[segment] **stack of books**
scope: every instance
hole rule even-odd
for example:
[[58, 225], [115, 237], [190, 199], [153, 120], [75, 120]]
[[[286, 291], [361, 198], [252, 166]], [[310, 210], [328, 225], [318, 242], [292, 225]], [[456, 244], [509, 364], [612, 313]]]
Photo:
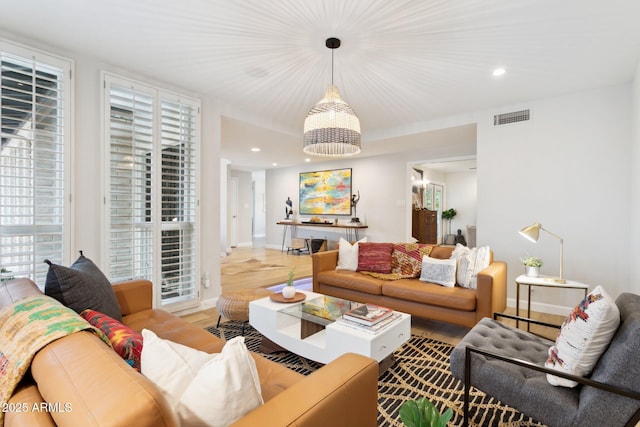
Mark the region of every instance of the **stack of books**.
[[395, 312], [391, 309], [371, 304], [365, 304], [361, 306], [345, 312], [337, 321], [341, 324], [355, 328], [370, 333], [376, 333], [390, 325], [400, 318], [400, 314]]

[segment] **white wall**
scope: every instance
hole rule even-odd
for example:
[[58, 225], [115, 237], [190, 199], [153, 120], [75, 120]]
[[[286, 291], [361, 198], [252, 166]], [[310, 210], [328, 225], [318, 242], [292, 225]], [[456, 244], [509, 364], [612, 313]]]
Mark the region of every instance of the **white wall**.
[[468, 242], [467, 225], [476, 225], [477, 195], [477, 173], [473, 171], [466, 172], [446, 173], [446, 195], [444, 209], [455, 208], [458, 213], [451, 222], [451, 234], [457, 234], [457, 229], [461, 229], [463, 234]]
[[[564, 277], [593, 285], [603, 285], [614, 297], [622, 291], [637, 290], [637, 285], [630, 282], [629, 272], [631, 240], [630, 225], [631, 166], [628, 159], [631, 151], [631, 85], [620, 85], [503, 108], [499, 112], [531, 108], [531, 121], [493, 127], [493, 115], [497, 110], [478, 115], [478, 244], [489, 244], [494, 250], [497, 258], [509, 262], [509, 297], [515, 298], [514, 278], [523, 272], [519, 258], [530, 253], [544, 259], [543, 273], [555, 275], [559, 268], [559, 241], [542, 232], [537, 244], [531, 243], [519, 236], [518, 229], [537, 221], [554, 233], [564, 237]], [[544, 302], [573, 307], [582, 296], [577, 292], [546, 291], [536, 288], [533, 297]]]
[[262, 239], [266, 238], [266, 225], [265, 221], [266, 205], [266, 197], [265, 193], [266, 189], [265, 171], [257, 171], [252, 173], [254, 197], [254, 239]]
[[[415, 162], [415, 159], [430, 160], [475, 155], [475, 141], [461, 141], [450, 144], [446, 147], [426, 148], [418, 152], [401, 153], [389, 156], [359, 157], [296, 167], [268, 170], [266, 174], [267, 190], [267, 210], [266, 221], [268, 246], [279, 249], [282, 243], [283, 227], [275, 224], [283, 218], [282, 207], [288, 196], [294, 201], [294, 211], [298, 209], [298, 187], [299, 173], [303, 172], [350, 167], [353, 173], [352, 177], [353, 191], [360, 191], [361, 199], [357, 206], [357, 215], [369, 228], [361, 232], [360, 237], [366, 235], [372, 241], [405, 241], [411, 237], [411, 185], [409, 164]], [[306, 237], [327, 238], [335, 243], [345, 233], [330, 233], [330, 229], [301, 227], [298, 234]], [[341, 222], [348, 221], [350, 217], [339, 217]], [[367, 144], [363, 143], [363, 151]]]
[[640, 63], [639, 61], [636, 71], [632, 89], [633, 104], [632, 113], [632, 119], [633, 134], [632, 138], [631, 169], [632, 173], [631, 182], [631, 220], [629, 236], [631, 243], [631, 255], [630, 259], [634, 261], [630, 263], [630, 282], [635, 292], [640, 292], [640, 262], [636, 261], [640, 259]]

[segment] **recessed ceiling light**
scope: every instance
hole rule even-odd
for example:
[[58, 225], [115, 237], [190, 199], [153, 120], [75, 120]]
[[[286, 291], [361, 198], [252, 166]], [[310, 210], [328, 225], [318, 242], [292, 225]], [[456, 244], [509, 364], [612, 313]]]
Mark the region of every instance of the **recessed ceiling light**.
[[272, 166], [277, 166], [278, 164], [274, 162], [273, 164], [272, 162]]
[[305, 162], [309, 162], [312, 160], [309, 158], [305, 158]]
[[250, 151], [255, 152], [259, 152], [262, 150], [259, 148], [255, 147], [250, 149], [252, 150]]
[[495, 69], [492, 74], [496, 77], [504, 75], [506, 73], [506, 69], [501, 67]]

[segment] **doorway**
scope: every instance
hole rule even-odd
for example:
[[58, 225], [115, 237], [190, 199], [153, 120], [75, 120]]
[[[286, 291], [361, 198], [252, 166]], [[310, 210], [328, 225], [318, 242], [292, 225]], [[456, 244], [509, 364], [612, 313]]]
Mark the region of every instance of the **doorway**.
[[[437, 212], [437, 244], [444, 244], [444, 237], [448, 232], [448, 224], [442, 220], [442, 211], [453, 208], [457, 211], [457, 215], [451, 221], [451, 230], [455, 233], [459, 228], [468, 242], [470, 241], [469, 230], [475, 230], [476, 222], [477, 188], [477, 169], [475, 157], [418, 162], [409, 165], [409, 172], [411, 179], [411, 199], [408, 228], [413, 230], [413, 212], [417, 200], [419, 207]], [[420, 184], [417, 194], [416, 184]]]

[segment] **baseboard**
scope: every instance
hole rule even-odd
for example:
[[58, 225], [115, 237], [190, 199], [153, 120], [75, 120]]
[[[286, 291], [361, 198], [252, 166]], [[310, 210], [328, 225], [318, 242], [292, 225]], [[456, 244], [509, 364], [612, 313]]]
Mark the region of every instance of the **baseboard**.
[[[531, 304], [531, 311], [538, 312], [563, 316], [566, 316], [574, 307], [567, 307], [555, 305], [532, 301]], [[527, 302], [526, 300], [520, 300], [520, 313], [522, 316], [526, 316]], [[507, 298], [507, 306], [515, 309], [516, 305], [516, 298]]]
[[190, 314], [211, 308], [215, 308], [217, 303], [218, 297], [213, 298], [201, 301], [199, 304], [193, 307], [175, 312], [171, 313], [177, 316], [182, 316]]
[[253, 242], [251, 241], [249, 242], [241, 242], [236, 245], [236, 247], [251, 247], [253, 246]]

